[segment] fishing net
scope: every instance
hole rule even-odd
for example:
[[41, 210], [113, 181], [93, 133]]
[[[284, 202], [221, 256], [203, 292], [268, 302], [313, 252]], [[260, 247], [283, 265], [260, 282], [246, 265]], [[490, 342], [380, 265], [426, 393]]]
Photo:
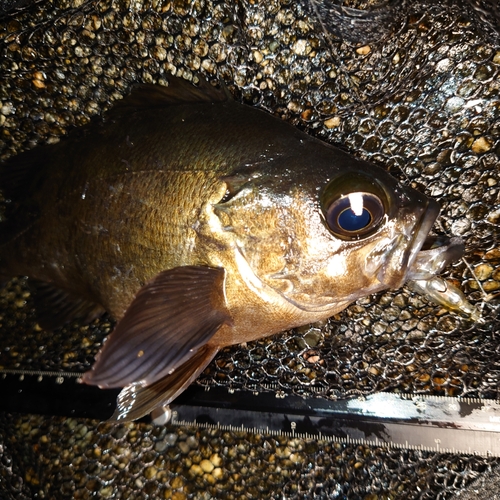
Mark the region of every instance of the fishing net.
[[[76, 1], [0, 2], [0, 156], [3, 160], [35, 145], [54, 142], [109, 107], [136, 82], [162, 83], [170, 73], [190, 80], [202, 73], [208, 80], [224, 82], [236, 100], [262, 108], [314, 135], [386, 168], [404, 183], [437, 199], [443, 208], [434, 233], [462, 236], [467, 248], [464, 260], [452, 265], [445, 274], [482, 312], [481, 323], [449, 313], [405, 288], [366, 297], [322, 325], [313, 325], [222, 351], [197, 381], [202, 386], [334, 398], [384, 391], [498, 399], [499, 365], [500, 215], [500, 79], [499, 11], [494, 2], [346, 2], [342, 8], [334, 2], [304, 1]], [[445, 498], [497, 462], [493, 459], [396, 450], [212, 430], [153, 426], [142, 423], [114, 425], [68, 418], [5, 414], [0, 417], [2, 498]], [[31, 295], [23, 278], [16, 278], [0, 289], [0, 364], [3, 369], [86, 371], [114, 323], [108, 316], [84, 326], [75, 322], [55, 332], [45, 332], [36, 325]]]

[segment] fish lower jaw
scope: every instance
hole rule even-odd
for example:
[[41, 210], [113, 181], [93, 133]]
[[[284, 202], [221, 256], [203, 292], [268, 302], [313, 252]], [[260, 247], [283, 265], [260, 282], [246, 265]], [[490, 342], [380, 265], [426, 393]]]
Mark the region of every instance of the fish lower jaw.
[[326, 318], [334, 315], [346, 308], [350, 304], [358, 298], [350, 298], [339, 301], [337, 300], [320, 304], [316, 304], [306, 301], [300, 302], [287, 297], [283, 297], [290, 304], [301, 311], [310, 315], [316, 315], [309, 321], [316, 321], [320, 320], [324, 317]]

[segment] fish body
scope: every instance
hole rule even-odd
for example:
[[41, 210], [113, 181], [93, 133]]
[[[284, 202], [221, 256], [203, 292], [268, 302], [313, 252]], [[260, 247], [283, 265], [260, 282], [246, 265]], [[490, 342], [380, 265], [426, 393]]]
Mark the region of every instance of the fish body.
[[431, 280], [451, 261], [460, 257], [464, 246], [457, 240], [433, 250], [431, 261], [421, 249], [440, 209], [437, 203], [417, 191], [404, 187], [383, 170], [316, 139], [264, 112], [235, 102], [223, 91], [202, 82], [198, 87], [171, 77], [168, 87], [141, 85], [106, 114], [104, 121], [90, 125], [57, 144], [35, 149], [2, 166], [0, 186], [10, 202], [6, 221], [0, 227], [0, 276], [27, 275], [37, 288], [41, 325], [51, 328], [77, 315], [89, 321], [106, 310], [119, 322], [102, 349], [92, 370], [86, 373], [83, 381], [103, 387], [122, 387], [115, 419], [135, 419], [170, 401], [198, 376], [221, 347], [253, 340], [290, 328], [328, 318], [359, 298], [384, 289], [401, 287], [408, 279]]

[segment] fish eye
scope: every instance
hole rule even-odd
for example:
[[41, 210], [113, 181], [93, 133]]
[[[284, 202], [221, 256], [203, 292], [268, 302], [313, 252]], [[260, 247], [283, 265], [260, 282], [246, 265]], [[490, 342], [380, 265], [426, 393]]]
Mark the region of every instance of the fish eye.
[[326, 222], [330, 230], [336, 235], [346, 238], [359, 238], [369, 236], [375, 232], [385, 212], [383, 203], [378, 196], [372, 193], [364, 192], [354, 192], [333, 200], [325, 210], [325, 216]]
[[374, 234], [380, 227], [391, 206], [390, 200], [391, 196], [385, 185], [370, 173], [352, 171], [347, 173], [343, 172], [331, 178], [320, 192], [319, 201], [324, 223], [332, 234], [341, 239], [348, 240], [355, 240], [368, 237]]

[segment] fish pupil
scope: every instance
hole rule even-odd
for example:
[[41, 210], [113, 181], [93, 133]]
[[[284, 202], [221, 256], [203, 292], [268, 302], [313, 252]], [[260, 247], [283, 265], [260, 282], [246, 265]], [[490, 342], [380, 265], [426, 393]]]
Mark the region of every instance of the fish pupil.
[[334, 235], [350, 239], [358, 239], [364, 237], [368, 237], [378, 230], [385, 214], [384, 204], [378, 196], [369, 192], [353, 191], [348, 194], [344, 194], [330, 202], [325, 214], [325, 220], [329, 229]]
[[338, 217], [338, 223], [339, 227], [345, 230], [350, 232], [354, 231], [358, 231], [368, 226], [371, 222], [372, 218], [370, 213], [365, 207], [360, 215], [356, 215], [351, 208], [347, 208], [341, 212]]

